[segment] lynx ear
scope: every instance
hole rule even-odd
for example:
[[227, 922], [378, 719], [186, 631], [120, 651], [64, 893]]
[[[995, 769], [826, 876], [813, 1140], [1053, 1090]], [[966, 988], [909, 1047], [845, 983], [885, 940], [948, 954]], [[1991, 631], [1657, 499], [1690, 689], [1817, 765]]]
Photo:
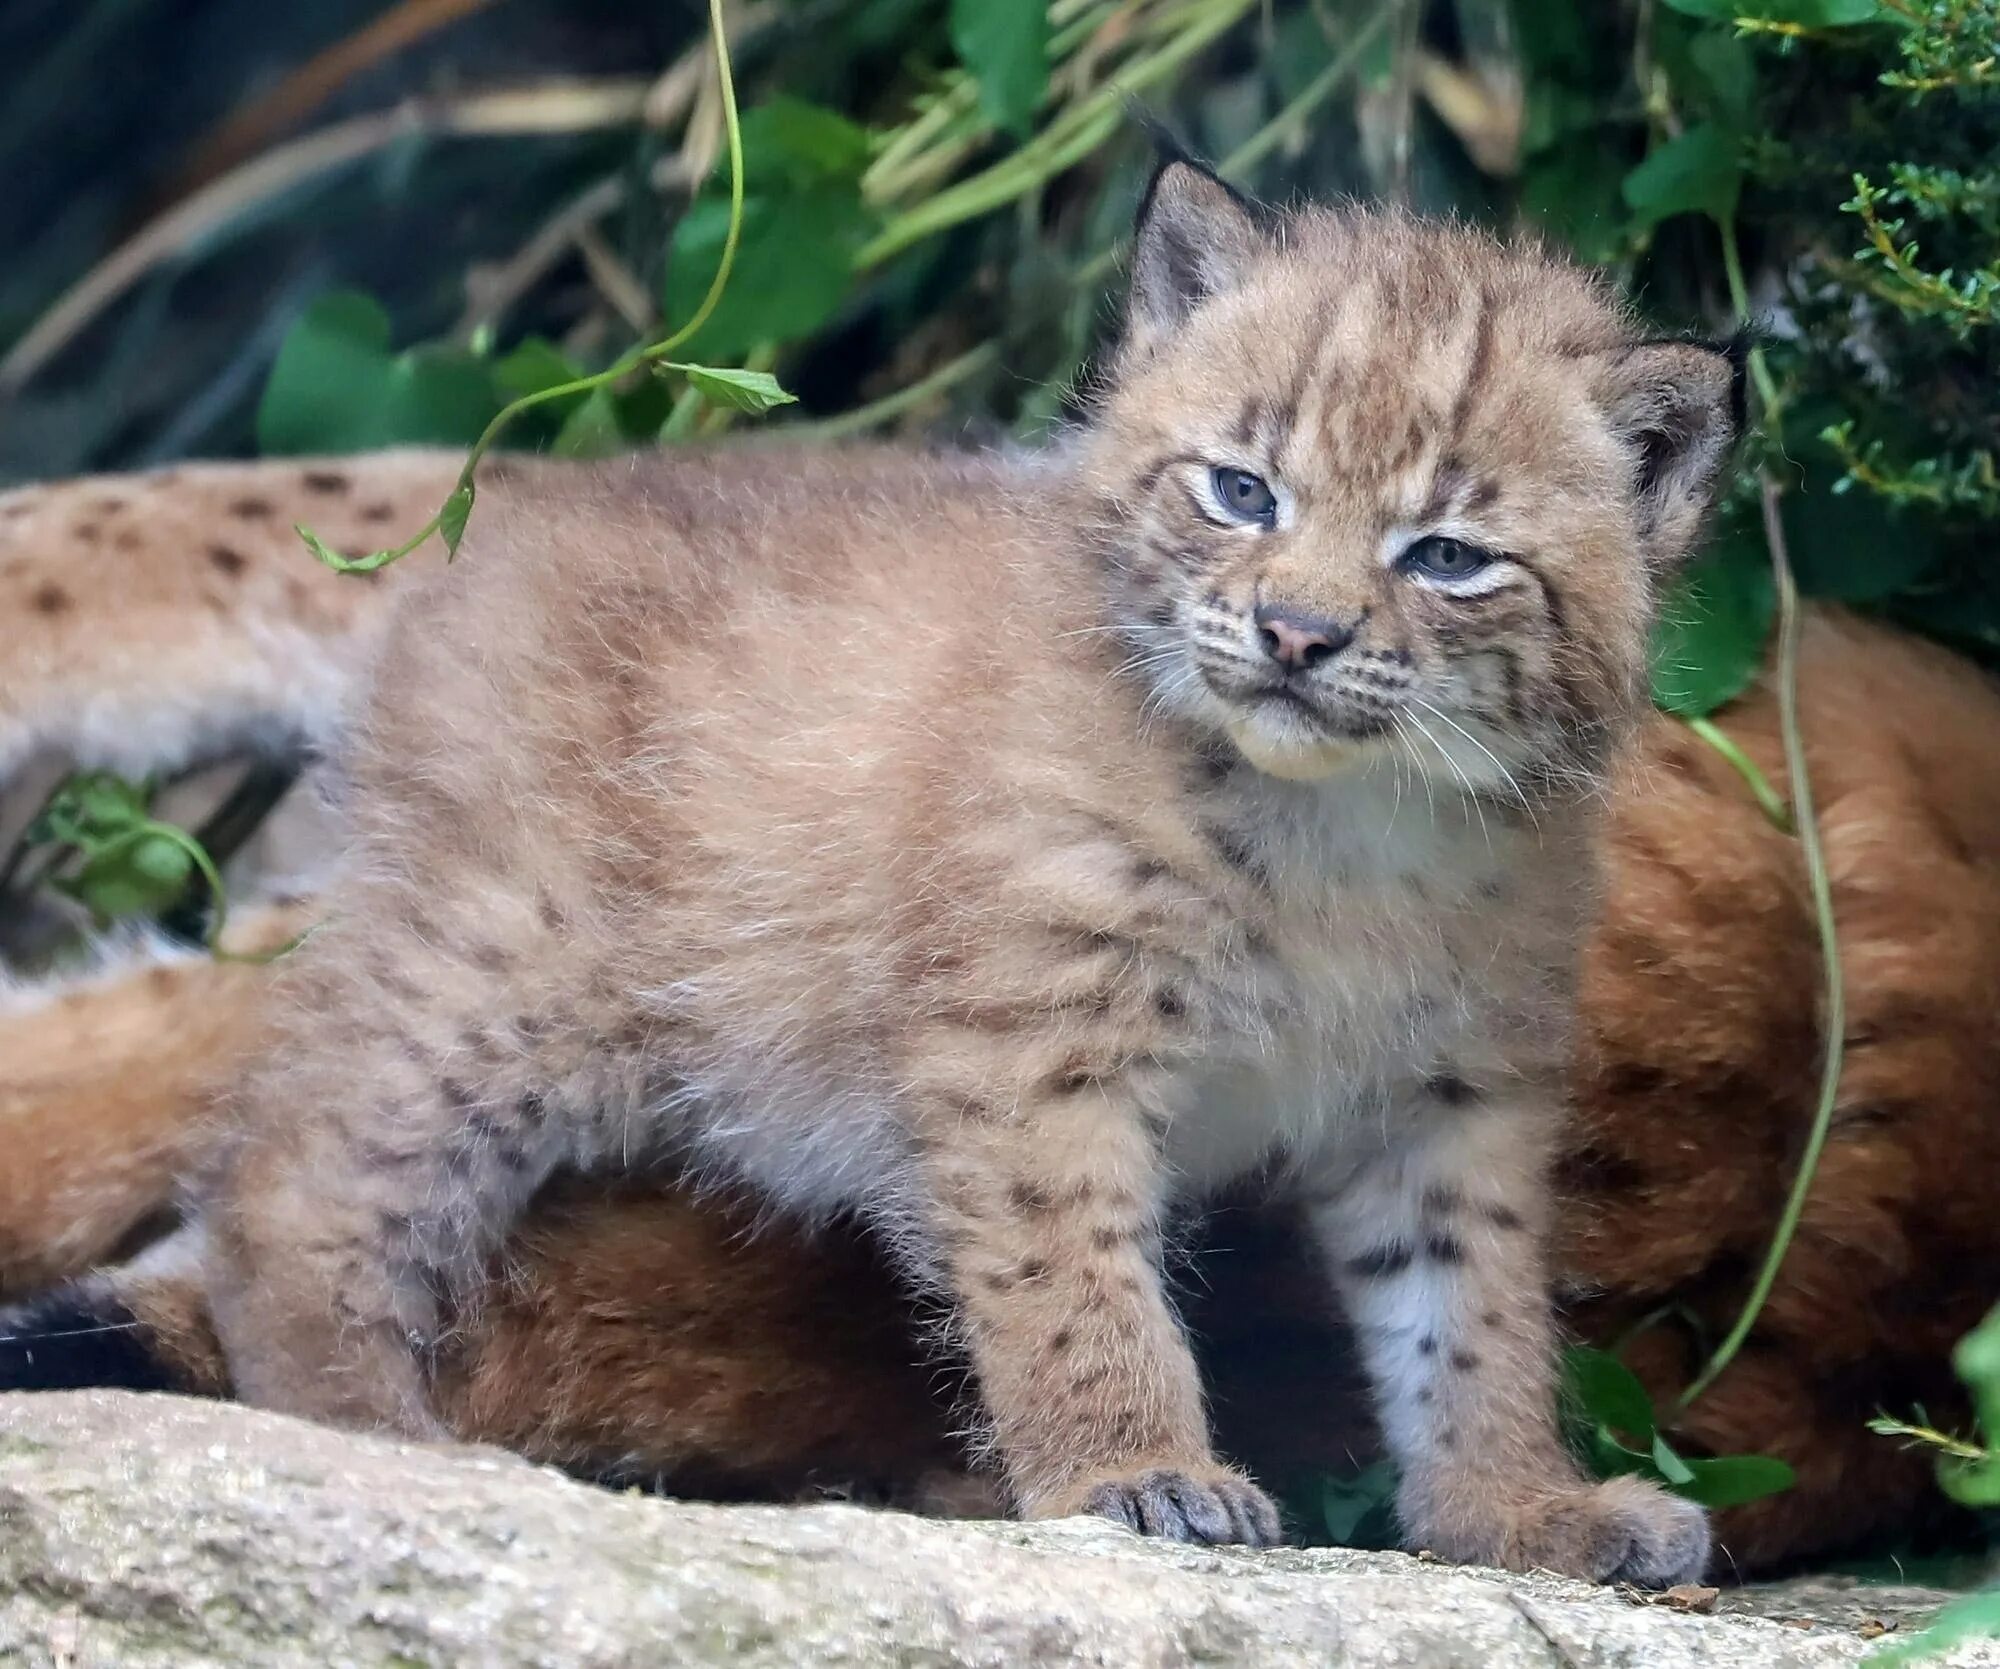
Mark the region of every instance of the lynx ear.
[[1646, 559], [1662, 569], [1681, 560], [1694, 545], [1719, 488], [1742, 423], [1745, 344], [1670, 340], [1638, 342], [1608, 354], [1597, 392], [1607, 417], [1630, 453]]
[[1246, 201], [1218, 177], [1181, 155], [1164, 158], [1147, 189], [1138, 215], [1128, 311], [1126, 343], [1128, 351], [1147, 352], [1161, 337], [1178, 327], [1203, 300], [1234, 288], [1269, 242]]

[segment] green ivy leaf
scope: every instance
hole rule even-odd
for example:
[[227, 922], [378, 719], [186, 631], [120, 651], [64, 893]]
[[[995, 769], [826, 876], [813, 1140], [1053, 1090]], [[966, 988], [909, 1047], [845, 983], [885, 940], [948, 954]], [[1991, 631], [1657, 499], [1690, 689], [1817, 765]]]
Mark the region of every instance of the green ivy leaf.
[[1643, 226], [1683, 213], [1700, 212], [1724, 222], [1733, 216], [1740, 192], [1743, 169], [1738, 139], [1717, 122], [1696, 124], [1657, 149], [1625, 177], [1622, 197]]
[[1832, 28], [1895, 20], [1898, 14], [1878, 0], [1666, 0], [1669, 7], [1684, 14], [1719, 21], [1734, 22], [1739, 19], [1796, 25], [1806, 28]]
[[259, 405], [256, 422], [259, 446], [266, 454], [349, 453], [402, 444], [470, 444], [504, 401], [496, 390], [490, 365], [468, 349], [433, 345], [392, 353], [390, 318], [375, 300], [359, 292], [334, 292], [311, 304], [282, 342]]
[[439, 513], [439, 532], [447, 549], [448, 557], [456, 555], [474, 505], [475, 487], [469, 483], [456, 489], [448, 498]]
[[1702, 30], [1690, 42], [1687, 53], [1689, 68], [1715, 118], [1739, 132], [1747, 128], [1753, 116], [1757, 89], [1756, 65], [1746, 39], [1727, 30]]
[[1676, 1493], [1705, 1507], [1716, 1509], [1745, 1503], [1787, 1490], [1797, 1482], [1793, 1467], [1776, 1457], [1746, 1455], [1704, 1459], [1676, 1459], [1689, 1475], [1685, 1480], [1668, 1477]]
[[1641, 1439], [1653, 1439], [1656, 1434], [1656, 1423], [1650, 1396], [1636, 1376], [1614, 1356], [1597, 1348], [1577, 1346], [1564, 1351], [1563, 1382], [1565, 1401], [1597, 1423]]
[[1775, 610], [1774, 591], [1758, 535], [1747, 529], [1723, 541], [1684, 571], [1663, 602], [1653, 641], [1653, 698], [1658, 707], [1682, 717], [1704, 717], [1746, 689], [1760, 669]]
[[182, 897], [194, 873], [194, 862], [184, 847], [169, 837], [142, 828], [98, 850], [74, 876], [55, 881], [56, 888], [86, 906], [100, 923], [163, 912]]
[[753, 195], [808, 190], [836, 180], [857, 180], [868, 165], [872, 142], [868, 130], [837, 112], [782, 93], [771, 98], [743, 115], [740, 128], [744, 159], [746, 193]]
[[953, 48], [978, 84], [982, 109], [997, 126], [1024, 137], [1031, 131], [1034, 114], [1046, 94], [1049, 76], [1048, 15], [1045, 0], [952, 0], [948, 27]]
[[693, 387], [712, 403], [745, 413], [762, 414], [782, 405], [796, 402], [797, 397], [784, 390], [771, 373], [735, 368], [722, 368], [693, 364], [676, 364], [672, 368], [681, 372]]
[[376, 571], [406, 553], [403, 548], [375, 550], [358, 557], [350, 557], [332, 547], [306, 525], [295, 523], [294, 530], [307, 546], [310, 554], [324, 565], [340, 573], [366, 573]]
[[1690, 1466], [1671, 1446], [1663, 1435], [1655, 1431], [1651, 1445], [1652, 1462], [1661, 1479], [1669, 1485], [1678, 1488], [1694, 1481], [1695, 1475]]
[[[759, 344], [793, 342], [811, 334], [837, 313], [849, 290], [854, 255], [874, 225], [853, 183], [836, 181], [809, 192], [790, 192], [746, 200], [743, 227], [731, 280], [713, 314], [690, 344], [706, 359], [725, 361], [744, 358]], [[727, 197], [705, 195], [689, 207], [676, 230], [664, 285], [665, 308], [670, 319], [690, 318], [707, 290], [721, 256], [729, 218]]]

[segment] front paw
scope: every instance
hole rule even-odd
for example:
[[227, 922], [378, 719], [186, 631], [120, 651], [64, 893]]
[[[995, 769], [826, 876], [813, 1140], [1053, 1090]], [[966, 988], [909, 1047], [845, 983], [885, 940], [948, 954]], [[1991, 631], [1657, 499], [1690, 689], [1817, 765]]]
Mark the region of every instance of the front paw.
[[1636, 1478], [1623, 1477], [1550, 1495], [1513, 1510], [1499, 1540], [1497, 1563], [1514, 1570], [1542, 1569], [1595, 1582], [1622, 1581], [1648, 1588], [1698, 1580], [1706, 1566], [1712, 1541], [1707, 1516], [1700, 1507]]
[[1049, 1518], [1084, 1514], [1112, 1519], [1144, 1535], [1193, 1544], [1271, 1547], [1283, 1541], [1278, 1514], [1268, 1496], [1238, 1473], [1215, 1465], [1183, 1468], [1166, 1466], [1086, 1477], [1030, 1508], [1028, 1517]]

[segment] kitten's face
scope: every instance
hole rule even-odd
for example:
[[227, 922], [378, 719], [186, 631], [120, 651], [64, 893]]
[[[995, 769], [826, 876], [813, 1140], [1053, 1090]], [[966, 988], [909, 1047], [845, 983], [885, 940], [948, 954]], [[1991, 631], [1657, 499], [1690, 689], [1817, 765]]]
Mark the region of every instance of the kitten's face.
[[1441, 783], [1506, 792], [1592, 768], [1642, 699], [1652, 586], [1695, 535], [1731, 438], [1729, 361], [1707, 347], [1637, 342], [1621, 314], [1577, 271], [1462, 231], [1383, 217], [1308, 213], [1267, 234], [1203, 175], [1174, 164], [1155, 187], [1136, 254], [1132, 335], [1094, 436], [1092, 474], [1106, 504], [1124, 626], [1157, 703], [1225, 732], [1250, 762], [1277, 776], [1313, 778], [1396, 749]]

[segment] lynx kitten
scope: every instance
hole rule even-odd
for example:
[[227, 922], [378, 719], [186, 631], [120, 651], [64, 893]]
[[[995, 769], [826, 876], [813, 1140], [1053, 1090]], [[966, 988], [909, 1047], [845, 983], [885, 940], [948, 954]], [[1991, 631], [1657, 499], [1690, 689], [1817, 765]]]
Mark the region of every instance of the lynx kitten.
[[1537, 253], [1400, 217], [1310, 209], [1270, 222], [1180, 160], [1158, 174], [1141, 217], [1127, 332], [1088, 427], [1036, 461], [767, 451], [622, 463], [495, 493], [460, 556], [399, 613], [352, 747], [352, 851], [326, 926], [286, 964], [277, 1039], [235, 1097], [236, 1135], [206, 1194], [214, 1305], [238, 1387], [253, 1402], [336, 1420], [431, 1435], [424, 1363], [532, 1195], [556, 1172], [658, 1166], [747, 1186], [795, 1217], [857, 1212], [888, 1237], [911, 1281], [948, 1300], [1012, 1500], [1035, 1517], [1092, 1511], [1179, 1540], [1270, 1544], [1280, 1533], [1270, 1501], [1211, 1454], [1200, 1388], [1161, 1274], [1168, 1211], [1251, 1174], [1309, 1209], [1377, 1386], [1409, 1540], [1449, 1557], [1662, 1583], [1696, 1573], [1709, 1545], [1701, 1512], [1636, 1481], [1587, 1482], [1557, 1440], [1541, 1247], [1595, 799], [1642, 697], [1651, 592], [1697, 532], [1733, 435], [1733, 360], [1710, 345], [1645, 339], [1592, 279]]

